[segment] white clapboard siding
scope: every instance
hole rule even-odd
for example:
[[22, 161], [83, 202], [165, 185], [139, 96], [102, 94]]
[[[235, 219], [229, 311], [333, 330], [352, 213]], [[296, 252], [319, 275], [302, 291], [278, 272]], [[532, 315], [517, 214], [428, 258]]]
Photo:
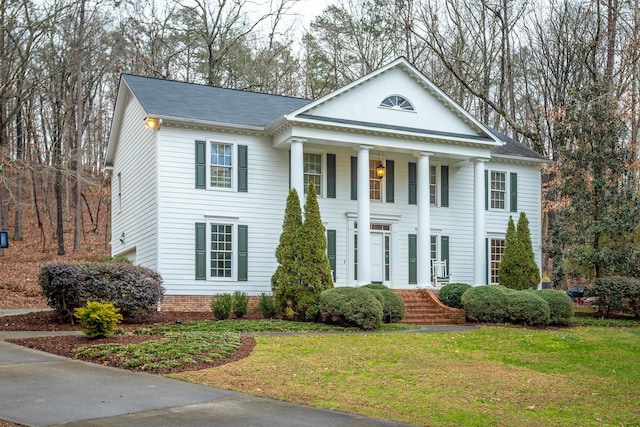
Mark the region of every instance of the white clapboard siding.
[[[145, 114], [135, 98], [130, 98], [126, 107], [119, 138], [118, 148], [113, 167], [113, 181], [119, 174], [121, 178], [121, 211], [117, 210], [115, 201], [118, 194], [113, 194], [111, 246], [113, 255], [136, 253], [136, 263], [157, 270], [157, 232], [156, 209], [157, 205], [156, 166], [156, 151], [155, 138], [156, 132], [140, 125], [144, 122]], [[124, 243], [121, 243], [121, 238], [124, 233]]]

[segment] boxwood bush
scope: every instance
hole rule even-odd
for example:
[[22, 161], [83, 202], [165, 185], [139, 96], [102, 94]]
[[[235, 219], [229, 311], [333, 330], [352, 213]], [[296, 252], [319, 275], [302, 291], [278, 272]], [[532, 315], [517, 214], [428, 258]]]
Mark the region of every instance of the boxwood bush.
[[491, 285], [485, 286], [471, 287], [464, 292], [461, 297], [461, 301], [465, 309], [467, 319], [472, 322], [488, 322], [499, 323], [504, 322], [507, 317], [507, 304], [506, 299], [507, 289], [499, 285]]
[[153, 306], [161, 302], [164, 292], [161, 275], [147, 268], [127, 264], [107, 263], [53, 263], [41, 267], [39, 275], [39, 284], [49, 306], [65, 316], [68, 320], [73, 321], [74, 309], [85, 306], [88, 301], [106, 302], [110, 300], [125, 318], [139, 318], [151, 312]]
[[631, 313], [640, 318], [640, 280], [629, 277], [620, 277], [615, 276], [611, 277], [597, 278], [592, 290], [594, 296], [598, 298], [598, 310], [603, 316], [608, 317], [615, 312]]
[[92, 301], [88, 301], [84, 307], [79, 307], [74, 310], [74, 315], [79, 321], [85, 334], [91, 338], [103, 338], [114, 333], [116, 326], [123, 318], [118, 309], [110, 302], [103, 303]]
[[463, 308], [463, 305], [461, 299], [462, 294], [472, 286], [462, 283], [449, 283], [442, 288], [439, 292], [438, 296], [440, 301], [446, 306], [459, 309]]
[[341, 287], [325, 290], [320, 294], [319, 305], [319, 309], [321, 320], [326, 323], [337, 323], [349, 326], [354, 326], [364, 329], [375, 329], [379, 328], [382, 322], [382, 305], [370, 290], [363, 288]]
[[511, 323], [538, 326], [547, 325], [550, 320], [550, 309], [545, 300], [534, 292], [528, 291], [506, 292], [506, 308], [507, 316], [505, 320]]
[[552, 289], [544, 289], [535, 291], [535, 293], [547, 302], [550, 310], [550, 324], [567, 324], [574, 314], [573, 304], [570, 297], [563, 291]]
[[382, 304], [383, 312], [383, 322], [388, 323], [395, 323], [401, 321], [404, 317], [406, 313], [406, 307], [403, 300], [400, 296], [384, 285], [380, 284], [369, 284], [362, 287], [366, 289], [372, 289], [378, 291], [383, 298]]

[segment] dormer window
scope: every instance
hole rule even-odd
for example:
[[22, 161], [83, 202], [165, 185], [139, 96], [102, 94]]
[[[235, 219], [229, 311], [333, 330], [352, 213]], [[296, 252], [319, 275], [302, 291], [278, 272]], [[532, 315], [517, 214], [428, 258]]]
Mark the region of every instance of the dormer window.
[[409, 111], [415, 111], [413, 105], [407, 100], [400, 96], [394, 95], [386, 98], [381, 102], [380, 107], [385, 108], [398, 110]]

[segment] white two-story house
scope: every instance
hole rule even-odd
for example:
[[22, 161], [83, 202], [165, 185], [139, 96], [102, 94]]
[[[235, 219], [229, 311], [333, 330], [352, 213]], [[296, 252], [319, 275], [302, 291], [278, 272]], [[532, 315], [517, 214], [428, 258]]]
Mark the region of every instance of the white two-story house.
[[541, 258], [541, 167], [546, 161], [542, 156], [477, 121], [402, 57], [395, 61], [316, 101], [129, 75], [121, 78], [105, 165], [112, 175], [112, 252], [161, 273], [166, 289], [165, 304], [189, 308], [189, 301], [208, 301], [211, 295], [239, 290], [254, 295], [270, 291], [270, 279], [276, 268], [275, 250], [280, 236], [287, 195], [292, 187], [302, 196], [310, 181], [315, 182], [322, 219], [327, 232], [328, 254], [336, 286], [356, 286], [377, 281], [397, 290], [433, 287], [432, 261], [444, 260], [452, 281], [478, 285], [496, 282], [508, 219], [524, 211], [529, 219], [532, 241], [538, 264]]

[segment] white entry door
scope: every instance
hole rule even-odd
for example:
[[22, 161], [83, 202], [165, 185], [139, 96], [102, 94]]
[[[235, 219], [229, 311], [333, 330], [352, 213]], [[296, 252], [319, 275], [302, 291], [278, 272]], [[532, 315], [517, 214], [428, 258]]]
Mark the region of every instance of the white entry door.
[[383, 233], [371, 232], [370, 238], [371, 244], [371, 282], [384, 283], [384, 257], [385, 253], [384, 248], [384, 237]]

